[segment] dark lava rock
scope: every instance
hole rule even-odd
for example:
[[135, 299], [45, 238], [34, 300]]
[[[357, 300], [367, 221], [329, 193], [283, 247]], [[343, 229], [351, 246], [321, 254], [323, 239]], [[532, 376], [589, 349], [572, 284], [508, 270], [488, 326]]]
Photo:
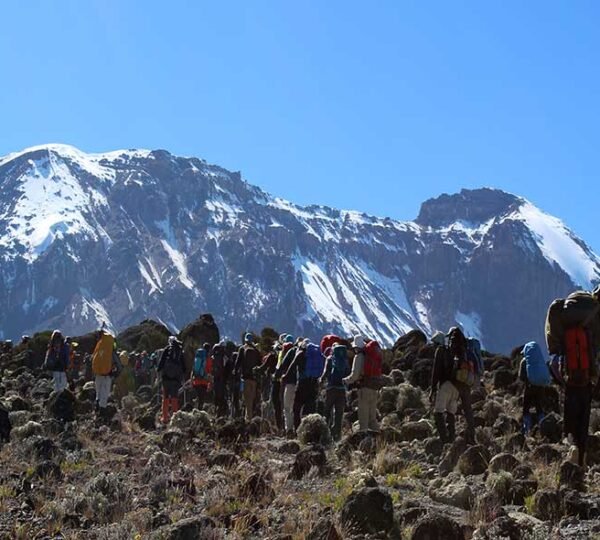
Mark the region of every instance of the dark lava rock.
[[234, 453], [229, 451], [219, 451], [211, 454], [208, 458], [208, 462], [209, 466], [219, 466], [227, 468], [232, 467], [237, 464], [239, 460], [238, 456]]
[[388, 492], [378, 488], [363, 488], [351, 493], [344, 503], [341, 512], [341, 522], [345, 530], [353, 534], [357, 533], [366, 535], [370, 534], [385, 533], [390, 532], [394, 525], [394, 512], [392, 499]]
[[460, 457], [457, 466], [460, 473], [466, 476], [483, 474], [487, 470], [490, 459], [488, 450], [482, 445], [468, 447], [466, 450]]
[[499, 390], [506, 389], [515, 382], [516, 378], [516, 374], [512, 371], [508, 369], [502, 368], [493, 373], [493, 383], [494, 389]]
[[47, 404], [47, 410], [52, 417], [63, 422], [70, 422], [74, 420], [75, 416], [75, 397], [71, 391], [66, 389], [60, 392], [56, 392], [51, 395]]
[[60, 466], [54, 462], [47, 460], [49, 461], [44, 461], [38, 464], [33, 472], [32, 477], [44, 480], [52, 478], [57, 480], [61, 479], [63, 475]]
[[147, 431], [152, 431], [156, 429], [156, 422], [155, 415], [150, 412], [145, 412], [145, 413], [135, 418], [135, 422], [142, 430]]
[[558, 443], [562, 439], [563, 431], [563, 423], [561, 418], [555, 413], [549, 413], [544, 418], [539, 425], [539, 433], [545, 440], [551, 443]]
[[546, 464], [550, 464], [554, 462], [559, 462], [563, 457], [563, 453], [554, 447], [548, 444], [542, 444], [533, 450], [531, 457], [534, 461], [538, 461], [542, 462]]
[[264, 499], [273, 499], [275, 495], [272, 485], [273, 477], [268, 471], [260, 471], [250, 475], [242, 484], [240, 487], [240, 496], [245, 499], [250, 499], [256, 501], [260, 501]]
[[277, 446], [277, 451], [282, 454], [287, 454], [294, 455], [300, 452], [300, 446], [298, 442], [293, 440], [285, 441]]
[[491, 472], [498, 472], [503, 471], [512, 472], [520, 463], [518, 459], [509, 453], [502, 453], [493, 457], [489, 464], [489, 468]]
[[534, 494], [533, 505], [533, 515], [539, 519], [546, 521], [558, 521], [562, 515], [561, 506], [561, 498], [558, 492], [550, 490], [541, 490]]
[[320, 475], [326, 474], [327, 470], [327, 460], [324, 448], [317, 445], [302, 450], [297, 453], [291, 472], [291, 478], [296, 479], [300, 479], [310, 472], [313, 467], [317, 469]]
[[464, 540], [465, 537], [458, 523], [449, 517], [437, 514], [427, 514], [416, 523], [410, 537], [411, 540]]
[[576, 491], [585, 491], [585, 473], [583, 468], [569, 461], [565, 461], [561, 466], [560, 470], [559, 481], [560, 485]]
[[[164, 526], [154, 532], [151, 537], [152, 540], [197, 540], [201, 538], [206, 538], [217, 537], [215, 533], [217, 526], [215, 522], [209, 517], [202, 516], [200, 517], [194, 517], [181, 520], [171, 525]], [[168, 516], [165, 518], [168, 520]]]
[[306, 537], [306, 540], [342, 540], [342, 537], [339, 533], [333, 521], [329, 518], [321, 518], [316, 524]]

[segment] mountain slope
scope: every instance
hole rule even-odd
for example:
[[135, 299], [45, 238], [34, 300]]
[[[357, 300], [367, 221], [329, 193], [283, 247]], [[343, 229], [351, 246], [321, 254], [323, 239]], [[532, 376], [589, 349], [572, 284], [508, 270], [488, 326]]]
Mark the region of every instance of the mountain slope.
[[542, 339], [543, 314], [550, 300], [578, 286], [589, 287], [600, 280], [600, 259], [559, 221], [519, 197], [489, 189], [464, 191], [425, 202], [415, 222], [402, 222], [319, 206], [301, 207], [272, 196], [241, 180], [241, 176], [196, 158], [176, 157], [165, 151], [130, 150], [88, 155], [66, 145], [45, 145], [0, 158], [0, 298], [6, 307], [0, 316], [0, 330], [8, 338], [40, 328], [59, 327], [70, 334], [86, 331], [104, 321], [117, 330], [151, 316], [178, 330], [201, 312], [212, 311], [227, 336], [237, 339], [242, 331], [268, 325], [313, 337], [332, 330], [348, 334], [359, 330], [390, 345], [405, 330], [418, 326], [429, 332], [458, 322], [491, 349], [506, 350], [524, 339]]

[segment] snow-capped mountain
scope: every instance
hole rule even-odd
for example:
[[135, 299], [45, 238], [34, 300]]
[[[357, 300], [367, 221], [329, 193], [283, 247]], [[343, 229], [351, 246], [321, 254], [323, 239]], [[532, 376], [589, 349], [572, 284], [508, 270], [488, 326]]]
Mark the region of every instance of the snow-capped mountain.
[[213, 312], [224, 334], [237, 339], [243, 330], [267, 326], [313, 337], [332, 331], [348, 334], [358, 330], [389, 345], [405, 331], [418, 326], [428, 332], [458, 323], [490, 349], [504, 351], [525, 340], [543, 338], [543, 318], [549, 301], [578, 287], [588, 288], [600, 281], [600, 259], [559, 220], [542, 212], [526, 200], [497, 190], [483, 189], [442, 196], [424, 203], [415, 222], [402, 222], [319, 206], [301, 207], [270, 195], [242, 180], [241, 176], [196, 158], [177, 157], [163, 150], [131, 150], [89, 155], [67, 145], [47, 145], [0, 157], [0, 299], [4, 308], [0, 313], [0, 336], [15, 338], [25, 332], [56, 327], [71, 335], [89, 331], [103, 321], [118, 330], [150, 316], [177, 330], [202, 312]]

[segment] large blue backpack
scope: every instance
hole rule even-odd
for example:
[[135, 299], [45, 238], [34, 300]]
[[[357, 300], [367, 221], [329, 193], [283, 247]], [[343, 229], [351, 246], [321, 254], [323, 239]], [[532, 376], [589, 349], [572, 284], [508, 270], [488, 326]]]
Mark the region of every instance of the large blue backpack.
[[206, 371], [207, 353], [205, 349], [201, 348], [196, 351], [193, 368], [193, 374], [195, 378], [200, 379], [204, 379], [206, 376]]
[[318, 378], [322, 375], [324, 366], [324, 358], [317, 344], [309, 343], [306, 348], [305, 355], [305, 363], [304, 378]]
[[350, 374], [350, 370], [347, 355], [347, 348], [342, 345], [334, 345], [332, 350], [331, 367], [331, 371], [328, 378], [329, 385], [338, 385], [343, 384], [342, 380]]
[[552, 382], [552, 378], [544, 357], [543, 353], [539, 345], [535, 342], [529, 342], [524, 347], [522, 352], [526, 365], [526, 371], [528, 383], [534, 386], [542, 386], [540, 387], [550, 386]]
[[473, 363], [475, 369], [475, 373], [480, 376], [483, 375], [484, 367], [480, 341], [475, 338], [467, 338], [467, 357], [469, 362]]

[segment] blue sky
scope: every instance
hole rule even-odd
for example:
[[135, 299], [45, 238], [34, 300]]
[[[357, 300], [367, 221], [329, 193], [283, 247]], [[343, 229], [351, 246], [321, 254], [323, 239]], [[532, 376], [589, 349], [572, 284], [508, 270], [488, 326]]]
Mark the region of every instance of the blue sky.
[[168, 149], [174, 153], [201, 157], [243, 174], [249, 182], [301, 204], [320, 203], [403, 219], [415, 218], [422, 200], [465, 187], [494, 186], [525, 196], [545, 210], [560, 217], [600, 253], [597, 219], [600, 190], [600, 31], [600, 4], [592, 1], [467, 2], [339, 1], [268, 2], [259, 0], [234, 2], [101, 0], [3, 1], [0, 39], [0, 155], [45, 142], [67, 142], [89, 152], [135, 147]]

